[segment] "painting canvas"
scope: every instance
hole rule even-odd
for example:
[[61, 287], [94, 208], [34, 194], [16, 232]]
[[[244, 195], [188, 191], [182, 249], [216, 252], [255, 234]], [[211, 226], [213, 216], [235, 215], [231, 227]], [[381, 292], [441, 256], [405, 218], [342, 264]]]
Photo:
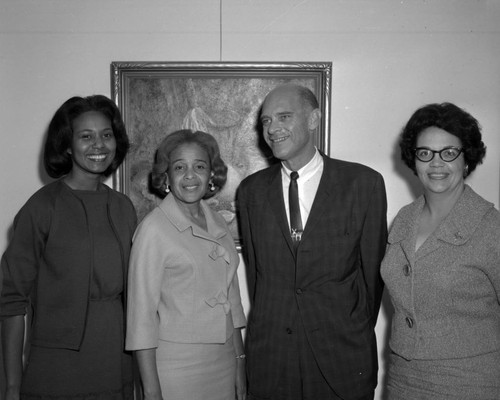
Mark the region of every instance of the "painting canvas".
[[158, 62], [112, 62], [111, 67], [112, 96], [122, 112], [131, 145], [129, 153], [114, 178], [114, 187], [129, 196], [136, 208], [140, 220], [161, 201], [150, 189], [149, 178], [157, 147], [168, 134], [180, 129], [203, 130], [215, 137], [220, 147], [222, 157], [228, 167], [228, 179], [224, 188], [215, 196], [208, 200], [210, 206], [224, 217], [238, 246], [240, 245], [237, 220], [235, 198], [238, 185], [245, 177], [275, 162], [263, 139], [259, 126], [259, 111], [266, 94], [275, 87], [290, 82], [300, 84], [309, 88], [317, 95], [323, 116], [322, 123], [315, 136], [317, 148], [327, 153], [329, 147], [329, 122], [331, 87], [331, 63], [188, 63]]

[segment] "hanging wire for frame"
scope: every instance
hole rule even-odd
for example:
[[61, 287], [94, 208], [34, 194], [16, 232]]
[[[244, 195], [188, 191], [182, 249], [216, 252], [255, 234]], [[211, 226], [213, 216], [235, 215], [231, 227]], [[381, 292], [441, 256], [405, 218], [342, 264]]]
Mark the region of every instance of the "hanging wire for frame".
[[219, 14], [220, 21], [219, 26], [220, 34], [219, 32], [220, 40], [220, 60], [218, 61], [222, 62], [222, 47], [223, 43], [222, 36], [222, 1], [224, 0], [219, 0], [220, 6], [220, 16]]

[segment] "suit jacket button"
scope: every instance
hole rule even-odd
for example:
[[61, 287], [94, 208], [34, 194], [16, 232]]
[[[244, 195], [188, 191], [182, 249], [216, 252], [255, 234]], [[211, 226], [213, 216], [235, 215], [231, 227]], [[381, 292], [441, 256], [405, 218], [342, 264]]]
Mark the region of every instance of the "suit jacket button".
[[413, 322], [412, 318], [408, 317], [406, 317], [406, 320], [405, 318], [407, 324], [409, 328], [412, 328], [414, 324], [414, 320]]
[[288, 334], [292, 334], [292, 329], [290, 328], [286, 328], [287, 335]]
[[302, 289], [301, 288], [297, 288], [299, 289], [296, 289], [296, 294], [300, 294], [299, 295], [303, 293]]
[[407, 263], [403, 268], [403, 272], [405, 276], [409, 276], [411, 272], [411, 268]]

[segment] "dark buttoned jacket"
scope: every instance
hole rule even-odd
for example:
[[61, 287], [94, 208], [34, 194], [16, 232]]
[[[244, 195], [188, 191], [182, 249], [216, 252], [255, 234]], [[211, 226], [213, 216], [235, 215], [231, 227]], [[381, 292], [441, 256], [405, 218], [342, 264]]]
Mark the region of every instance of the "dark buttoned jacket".
[[[85, 203], [60, 179], [45, 186], [36, 192], [21, 209], [14, 219], [13, 237], [1, 260], [1, 265], [4, 278], [0, 303], [0, 319], [18, 315], [26, 315], [29, 306], [33, 307], [33, 320], [31, 343], [38, 346], [63, 349], [80, 350], [85, 333], [90, 301], [90, 285], [94, 268], [92, 232], [90, 228]], [[102, 184], [99, 189], [107, 192], [107, 211], [108, 221], [119, 246], [121, 259], [123, 287], [126, 288], [129, 256], [133, 234], [137, 220], [135, 210], [129, 198], [113, 190]]]
[[263, 398], [271, 396], [275, 390], [289, 351], [287, 336], [293, 333], [297, 318], [301, 318], [310, 347], [324, 377], [339, 396], [346, 399], [354, 399], [371, 393], [376, 386], [378, 365], [374, 328], [380, 305], [383, 286], [379, 271], [385, 249], [387, 234], [385, 186], [381, 174], [365, 166], [333, 159], [323, 155], [324, 168], [320, 182], [300, 243], [295, 251], [291, 238], [284, 204], [280, 163], [247, 177], [241, 184], [238, 194], [238, 205], [251, 308], [246, 339], [247, 367], [250, 394]]

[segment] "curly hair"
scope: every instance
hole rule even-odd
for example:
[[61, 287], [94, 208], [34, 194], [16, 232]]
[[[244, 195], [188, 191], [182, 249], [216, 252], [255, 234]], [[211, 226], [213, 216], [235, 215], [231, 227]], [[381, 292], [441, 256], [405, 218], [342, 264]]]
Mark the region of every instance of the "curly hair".
[[102, 95], [94, 95], [86, 97], [80, 97], [76, 96], [69, 99], [63, 103], [54, 115], [49, 125], [44, 151], [44, 165], [48, 175], [54, 178], [58, 178], [69, 173], [73, 166], [72, 156], [66, 151], [71, 147], [73, 136], [73, 121], [81, 115], [90, 111], [95, 111], [101, 113], [110, 120], [117, 147], [114, 159], [103, 175], [108, 176], [117, 169], [124, 159], [129, 148], [129, 141], [120, 111], [113, 101]]
[[207, 199], [213, 196], [220, 191], [226, 182], [228, 169], [221, 157], [219, 147], [215, 138], [211, 135], [201, 131], [183, 130], [179, 130], [168, 135], [160, 144], [157, 150], [151, 176], [151, 185], [158, 195], [164, 197], [166, 185], [167, 173], [170, 161], [170, 156], [172, 152], [182, 145], [192, 143], [196, 144], [206, 151], [209, 158], [210, 168], [214, 174], [211, 179], [215, 187], [213, 191], [208, 190], [202, 199]]
[[430, 127], [437, 127], [460, 139], [463, 149], [465, 164], [468, 165], [468, 174], [475, 170], [476, 166], [481, 163], [486, 153], [486, 148], [482, 140], [481, 129], [477, 120], [464, 110], [451, 103], [446, 102], [441, 104], [435, 103], [426, 105], [418, 109], [410, 118], [400, 135], [400, 139], [399, 144], [401, 152], [401, 158], [408, 167], [416, 174], [415, 159], [415, 148], [419, 134], [424, 130]]

